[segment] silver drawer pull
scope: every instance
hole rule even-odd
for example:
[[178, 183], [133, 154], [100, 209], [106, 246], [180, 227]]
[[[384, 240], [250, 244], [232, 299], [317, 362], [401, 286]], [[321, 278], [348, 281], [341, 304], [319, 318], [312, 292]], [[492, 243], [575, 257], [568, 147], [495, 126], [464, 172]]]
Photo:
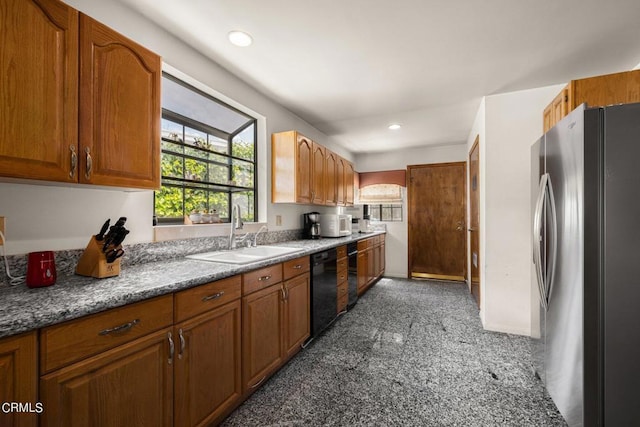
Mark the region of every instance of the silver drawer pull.
[[85, 147], [86, 159], [86, 165], [85, 178], [90, 181], [93, 166], [92, 165], [92, 158], [90, 153], [90, 149], [89, 147]]
[[172, 364], [175, 352], [175, 345], [172, 336], [171, 332], [168, 332], [169, 352], [168, 364]]
[[182, 329], [179, 329], [180, 349], [180, 350], [178, 354], [178, 359], [182, 359], [183, 355], [185, 350], [186, 344]]
[[259, 281], [265, 281], [271, 279], [272, 276], [270, 275], [266, 275], [268, 276], [263, 276], [258, 278]]
[[293, 269], [301, 269], [302, 267], [302, 265], [298, 265], [300, 264], [293, 266]]
[[217, 299], [223, 296], [224, 295], [224, 291], [223, 291], [218, 292], [218, 293], [203, 297], [202, 300], [204, 302]]
[[258, 387], [266, 378], [266, 377], [265, 375], [262, 379], [255, 384], [248, 387], [252, 389]]
[[132, 321], [112, 328], [111, 328], [100, 331], [98, 334], [102, 336], [107, 335], [114, 333], [125, 332], [129, 330], [134, 326], [140, 322], [139, 318]]
[[69, 177], [74, 179], [77, 168], [78, 158], [75, 147], [74, 145], [70, 145], [69, 149], [70, 149], [71, 154], [70, 155], [70, 170]]

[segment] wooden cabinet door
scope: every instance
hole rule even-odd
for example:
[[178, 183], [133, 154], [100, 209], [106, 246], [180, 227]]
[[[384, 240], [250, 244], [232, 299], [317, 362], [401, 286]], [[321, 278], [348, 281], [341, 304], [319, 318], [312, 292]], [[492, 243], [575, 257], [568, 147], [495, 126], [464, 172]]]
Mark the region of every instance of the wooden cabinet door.
[[354, 177], [355, 171], [352, 163], [347, 161], [345, 164], [345, 204], [348, 206], [352, 206], [354, 202]]
[[[35, 406], [38, 401], [37, 384], [37, 346], [36, 331], [27, 334], [6, 338], [0, 340], [0, 402], [19, 402], [25, 404], [31, 404], [34, 411], [39, 409]], [[0, 426], [15, 427], [36, 427], [38, 419], [36, 413], [27, 413], [5, 412], [4, 410], [0, 412]]]
[[284, 306], [284, 357], [288, 358], [300, 350], [301, 346], [310, 335], [310, 274], [306, 273], [284, 282], [284, 287], [286, 296]]
[[568, 106], [568, 89], [564, 88], [560, 93], [552, 102], [552, 116], [551, 128], [557, 123], [564, 117], [569, 113]]
[[381, 277], [384, 273], [386, 268], [386, 249], [384, 241], [383, 242], [380, 246], [380, 273]]
[[313, 143], [312, 146], [312, 177], [311, 181], [312, 191], [312, 196], [311, 203], [318, 205], [325, 205], [325, 164], [326, 148], [319, 144]]
[[58, 0], [2, 0], [0, 22], [0, 175], [10, 177], [72, 182], [77, 181], [77, 175], [71, 170], [71, 155], [77, 151], [78, 99], [78, 12]]
[[366, 251], [368, 252], [367, 275], [367, 283], [370, 284], [375, 280], [376, 274], [376, 252], [375, 247], [371, 247]]
[[242, 322], [243, 391], [247, 392], [261, 384], [271, 372], [282, 364], [282, 345], [283, 287], [280, 283], [243, 297]]
[[374, 279], [377, 279], [381, 274], [381, 245], [377, 244], [374, 248]]
[[298, 134], [297, 139], [297, 167], [295, 179], [296, 183], [296, 203], [309, 204], [312, 202], [312, 169], [313, 143], [314, 142]]
[[338, 160], [337, 155], [329, 150], [326, 150], [324, 177], [325, 205], [332, 206], [336, 206], [338, 203], [338, 183], [337, 176]]
[[346, 160], [340, 157], [338, 157], [336, 172], [337, 199], [337, 206], [346, 206], [346, 193], [345, 182], [346, 184], [345, 175], [346, 172], [345, 167]]
[[357, 287], [359, 295], [364, 292], [367, 286], [368, 282], [368, 250], [363, 251], [359, 251], [357, 257]]
[[160, 187], [160, 97], [161, 63], [159, 56], [85, 15], [80, 16], [80, 145], [80, 182], [94, 184], [155, 189]]
[[103, 427], [120, 426], [171, 426], [173, 422], [173, 366], [170, 362], [170, 349], [168, 338], [171, 329], [167, 328], [46, 375], [41, 378], [41, 400], [44, 406], [41, 422], [41, 426], [80, 427], [99, 426]]
[[175, 420], [174, 425], [187, 427], [191, 426], [208, 425], [237, 402], [242, 393], [241, 376], [241, 302], [240, 299], [176, 325], [174, 329], [174, 337], [176, 337], [175, 382]]

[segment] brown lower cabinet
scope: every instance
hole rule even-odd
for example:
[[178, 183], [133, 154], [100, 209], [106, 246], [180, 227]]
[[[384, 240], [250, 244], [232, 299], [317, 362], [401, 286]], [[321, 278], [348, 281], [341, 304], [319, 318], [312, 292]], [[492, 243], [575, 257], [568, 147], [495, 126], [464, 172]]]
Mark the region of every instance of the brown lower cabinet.
[[171, 329], [166, 328], [110, 350], [53, 372], [41, 378], [41, 400], [45, 407], [40, 424], [44, 426], [69, 427], [100, 426], [104, 427], [133, 425], [150, 426], [173, 426], [173, 369], [168, 339]]
[[366, 290], [382, 277], [385, 269], [385, 262], [384, 243], [385, 235], [379, 235], [358, 242], [357, 275], [357, 283], [358, 295], [362, 295]]
[[[310, 283], [309, 264], [308, 260], [297, 265], [304, 265], [299, 275], [283, 282], [269, 285], [264, 288], [243, 296], [243, 332], [242, 336], [243, 372], [243, 391], [247, 394], [251, 393], [292, 356], [300, 350], [302, 344], [310, 336]], [[273, 274], [257, 274], [245, 275], [244, 279], [252, 280], [256, 277], [269, 281]], [[243, 283], [244, 288], [255, 290], [255, 286], [247, 286]]]
[[[37, 332], [32, 332], [26, 334], [0, 339], [0, 403], [15, 402], [30, 404], [30, 408], [36, 412], [39, 408], [35, 406], [38, 401], [37, 394]], [[0, 412], [0, 426], [15, 427], [35, 427], [38, 421], [37, 412], [26, 413], [6, 412], [4, 410]]]
[[194, 318], [180, 323], [174, 327], [174, 337], [176, 337], [176, 356], [174, 362], [174, 378], [175, 426], [194, 426], [207, 425], [218, 418], [237, 403], [242, 394], [241, 377], [241, 304], [239, 299]]

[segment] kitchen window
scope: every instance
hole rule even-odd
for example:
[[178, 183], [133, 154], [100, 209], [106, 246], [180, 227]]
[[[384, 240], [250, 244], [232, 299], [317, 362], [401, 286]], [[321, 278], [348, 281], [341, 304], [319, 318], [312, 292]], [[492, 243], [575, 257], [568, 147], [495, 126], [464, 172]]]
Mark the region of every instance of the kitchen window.
[[369, 204], [368, 207], [370, 218], [371, 220], [380, 221], [386, 221], [390, 222], [394, 221], [401, 222], [403, 218], [402, 204]]
[[162, 81], [161, 162], [162, 188], [154, 193], [154, 211], [159, 223], [183, 223], [184, 217], [194, 213], [217, 213], [222, 222], [229, 222], [230, 208], [233, 204], [240, 204], [243, 221], [255, 221], [257, 217], [257, 179], [256, 150], [257, 132], [256, 119], [164, 72]]

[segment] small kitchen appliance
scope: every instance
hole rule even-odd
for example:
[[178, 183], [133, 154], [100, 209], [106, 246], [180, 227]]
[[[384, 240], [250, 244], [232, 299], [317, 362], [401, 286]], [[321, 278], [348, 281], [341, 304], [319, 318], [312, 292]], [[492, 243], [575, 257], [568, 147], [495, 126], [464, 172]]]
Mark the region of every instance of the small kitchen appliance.
[[311, 212], [303, 214], [303, 230], [304, 238], [309, 239], [316, 239], [320, 238], [321, 234], [320, 215], [318, 212]]
[[56, 281], [56, 272], [54, 254], [52, 251], [43, 251], [41, 252], [33, 252], [28, 254], [27, 272], [26, 281], [27, 286], [31, 288], [44, 287], [53, 285]]
[[319, 222], [320, 222], [321, 236], [324, 237], [342, 237], [351, 235], [351, 222], [352, 216], [344, 214], [321, 214]]

